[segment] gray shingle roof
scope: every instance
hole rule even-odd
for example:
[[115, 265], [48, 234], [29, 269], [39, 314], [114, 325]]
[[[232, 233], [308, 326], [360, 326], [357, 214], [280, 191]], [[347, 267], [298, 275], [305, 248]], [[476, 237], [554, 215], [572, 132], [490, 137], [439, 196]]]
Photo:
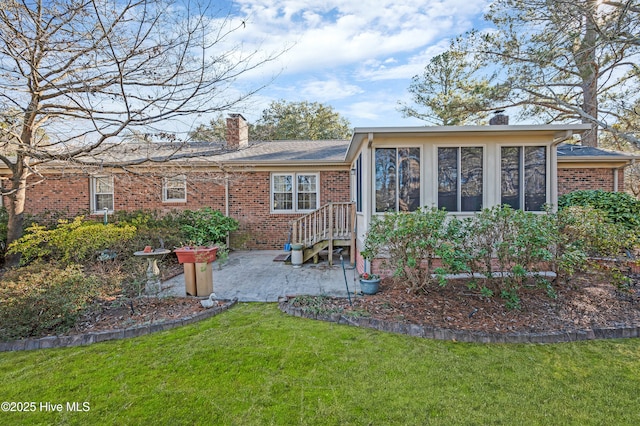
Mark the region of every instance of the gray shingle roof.
[[275, 163], [296, 162], [329, 162], [333, 163], [345, 161], [345, 156], [349, 141], [345, 140], [317, 140], [313, 141], [303, 140], [296, 140], [292, 141], [273, 141], [252, 143], [249, 147], [221, 155], [217, 160], [225, 162]]
[[600, 148], [569, 144], [561, 144], [557, 147], [558, 159], [564, 158], [568, 159], [580, 157], [589, 157], [594, 159], [619, 160], [627, 160], [635, 158], [634, 156], [627, 153], [608, 150]]
[[[317, 141], [299, 140], [279, 141], [251, 142], [248, 147], [232, 151], [228, 150], [224, 142], [171, 144], [167, 143], [127, 143], [104, 148], [86, 155], [85, 161], [102, 162], [115, 164], [123, 162], [134, 163], [161, 161], [168, 156], [174, 156], [176, 161], [187, 161], [193, 163], [224, 163], [248, 165], [304, 165], [308, 164], [329, 165], [346, 164], [346, 154], [351, 142], [347, 140], [323, 140]], [[593, 161], [629, 161], [640, 158], [632, 154], [591, 147], [561, 143], [557, 148], [558, 160], [566, 162]]]
[[187, 161], [197, 163], [239, 163], [252, 165], [257, 164], [280, 164], [313, 162], [318, 163], [344, 163], [349, 140], [323, 140], [317, 141], [295, 140], [293, 141], [280, 141], [252, 142], [248, 147], [237, 150], [229, 150], [224, 143], [217, 142], [209, 143], [200, 142], [180, 143], [126, 143], [103, 147], [82, 157], [85, 161], [100, 162], [115, 164], [122, 163], [141, 163], [146, 160], [161, 161], [169, 156], [177, 161]]

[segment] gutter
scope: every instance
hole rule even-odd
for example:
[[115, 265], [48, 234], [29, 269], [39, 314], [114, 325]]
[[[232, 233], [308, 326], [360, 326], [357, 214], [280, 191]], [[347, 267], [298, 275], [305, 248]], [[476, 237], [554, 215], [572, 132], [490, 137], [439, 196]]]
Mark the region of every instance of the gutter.
[[609, 162], [626, 162], [625, 166], [631, 165], [636, 161], [636, 157], [621, 155], [605, 155], [603, 156], [559, 156], [558, 158], [559, 162], [567, 163], [580, 162], [601, 162], [605, 163]]

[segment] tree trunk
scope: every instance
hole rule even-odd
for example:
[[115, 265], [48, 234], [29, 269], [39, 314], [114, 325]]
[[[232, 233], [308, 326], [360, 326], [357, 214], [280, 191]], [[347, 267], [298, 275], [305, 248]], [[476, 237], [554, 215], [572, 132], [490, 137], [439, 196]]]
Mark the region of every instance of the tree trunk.
[[598, 5], [596, 0], [589, 0], [587, 3], [587, 9], [585, 12], [585, 31], [578, 56], [579, 60], [577, 65], [582, 78], [583, 104], [583, 110], [587, 116], [582, 118], [582, 122], [591, 125], [591, 129], [582, 135], [581, 142], [583, 146], [598, 147], [598, 126], [596, 123], [598, 116], [598, 86], [599, 66], [596, 54], [597, 32], [597, 25], [594, 21], [594, 15]]
[[[12, 184], [11, 193], [5, 198], [9, 200], [6, 206], [8, 217], [7, 242], [7, 246], [22, 237], [23, 233], [24, 219], [24, 210], [26, 193], [26, 189], [28, 172], [23, 168], [21, 173], [14, 176], [11, 180]], [[14, 267], [19, 265], [21, 254], [17, 253], [9, 254], [5, 256], [5, 266], [10, 267]]]
[[[598, 125], [594, 120], [583, 118], [582, 123], [591, 125], [591, 129], [582, 134], [581, 143], [583, 146], [598, 147]], [[585, 99], [584, 107], [584, 111], [596, 120], [598, 116], [597, 95], [591, 91], [591, 81], [588, 88], [586, 83], [583, 91]]]

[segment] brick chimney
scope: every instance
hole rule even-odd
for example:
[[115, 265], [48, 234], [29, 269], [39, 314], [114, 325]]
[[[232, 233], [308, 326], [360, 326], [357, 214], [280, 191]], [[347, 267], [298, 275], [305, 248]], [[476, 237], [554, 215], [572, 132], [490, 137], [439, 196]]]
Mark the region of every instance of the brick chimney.
[[235, 150], [248, 147], [248, 124], [245, 119], [241, 114], [229, 114], [229, 116], [226, 120], [226, 125], [227, 127], [226, 131], [227, 147], [232, 150]]
[[503, 114], [505, 110], [498, 110], [494, 112], [494, 116], [489, 120], [489, 124], [492, 125], [508, 125], [509, 123], [509, 118], [508, 116]]

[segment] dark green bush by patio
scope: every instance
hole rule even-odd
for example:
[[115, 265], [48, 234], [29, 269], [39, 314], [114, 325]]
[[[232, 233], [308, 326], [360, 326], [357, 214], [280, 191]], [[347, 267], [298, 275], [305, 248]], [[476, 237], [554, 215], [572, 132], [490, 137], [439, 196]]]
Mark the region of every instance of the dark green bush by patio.
[[135, 238], [140, 248], [149, 245], [156, 248], [161, 237], [166, 248], [175, 248], [186, 244], [191, 245], [224, 244], [229, 233], [238, 229], [238, 220], [225, 216], [219, 211], [207, 207], [197, 210], [189, 210], [175, 211], [160, 214], [156, 211], [142, 210], [131, 212], [116, 212], [111, 219], [114, 223], [131, 225], [136, 227], [138, 231]]
[[223, 215], [220, 211], [214, 210], [209, 207], [206, 207], [195, 211], [185, 210], [179, 215], [177, 219], [180, 224], [180, 228], [185, 238], [185, 243], [197, 246], [220, 243], [224, 243], [229, 233], [238, 229], [238, 222], [236, 219]]
[[65, 268], [57, 268], [50, 264], [38, 263], [9, 271], [4, 274], [0, 288], [0, 340], [4, 341], [30, 337], [38, 337], [48, 334], [60, 334], [72, 327], [92, 299], [98, 295], [98, 283], [96, 279], [86, 275], [79, 265], [71, 265]]
[[126, 243], [126, 252], [131, 253], [140, 250], [147, 246], [154, 248], [158, 248], [162, 243], [166, 249], [172, 249], [179, 246], [187, 239], [181, 229], [181, 224], [180, 220], [182, 213], [174, 211], [161, 214], [157, 211], [145, 210], [138, 210], [131, 212], [120, 211], [114, 213], [110, 219], [114, 224], [123, 225], [130, 225], [136, 228], [136, 234]]

